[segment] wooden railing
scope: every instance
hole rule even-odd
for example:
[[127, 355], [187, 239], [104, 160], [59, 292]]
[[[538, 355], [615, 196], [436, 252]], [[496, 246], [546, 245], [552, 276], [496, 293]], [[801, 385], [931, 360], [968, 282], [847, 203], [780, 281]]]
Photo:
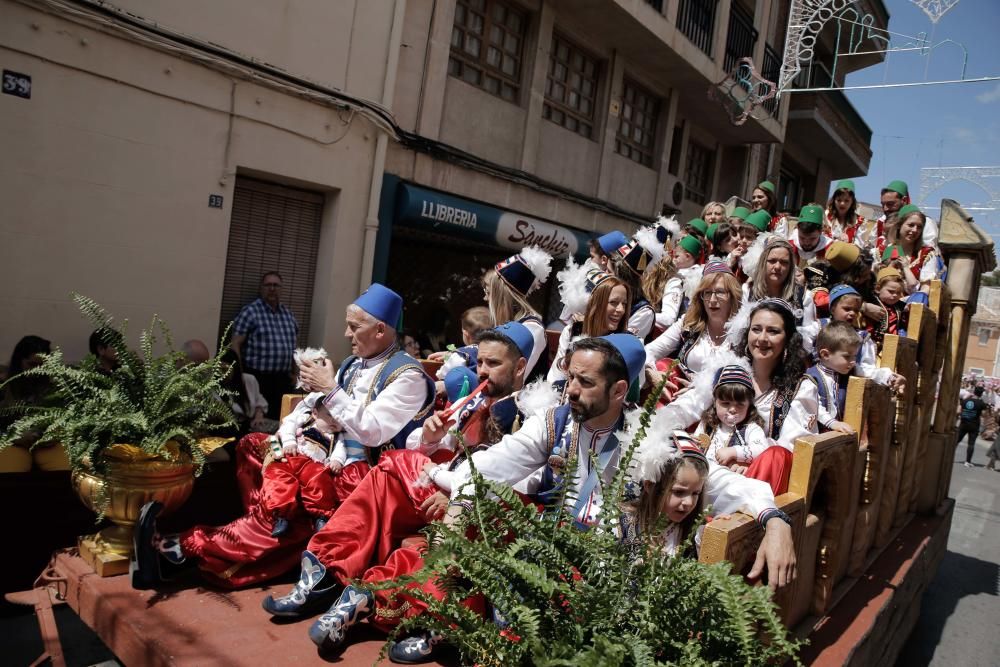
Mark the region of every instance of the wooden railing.
[[[944, 357], [951, 343], [948, 317], [950, 301], [947, 289], [938, 281], [932, 283], [929, 306], [912, 304], [906, 336], [886, 335], [879, 363], [906, 377], [905, 391], [897, 394], [864, 378], [851, 378], [847, 391], [844, 421], [856, 428], [856, 436], [832, 432], [796, 440], [788, 492], [776, 499], [777, 505], [792, 517], [798, 575], [795, 583], [778, 594], [776, 599], [786, 624], [793, 627], [809, 616], [820, 617], [827, 614], [916, 512], [930, 512], [944, 500], [951, 457], [926, 458], [931, 443], [937, 451], [948, 451], [938, 446], [954, 438], [953, 431], [932, 433], [936, 394]], [[763, 533], [750, 516], [739, 514], [706, 525], [699, 559], [704, 562], [730, 561], [735, 571], [746, 573], [752, 564]]]

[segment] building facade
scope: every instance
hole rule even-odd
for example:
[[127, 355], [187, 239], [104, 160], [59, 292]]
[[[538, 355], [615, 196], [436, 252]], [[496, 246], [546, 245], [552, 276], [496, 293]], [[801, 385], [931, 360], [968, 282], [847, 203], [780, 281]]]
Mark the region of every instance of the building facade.
[[[421, 328], [448, 315], [452, 340], [460, 310], [479, 301], [480, 270], [522, 245], [537, 243], [559, 255], [586, 254], [586, 240], [611, 229], [630, 231], [663, 210], [694, 218], [708, 201], [743, 195], [765, 177], [778, 183], [781, 209], [826, 199], [830, 180], [865, 174], [870, 158], [870, 131], [841, 93], [789, 94], [737, 127], [708, 93], [747, 55], [769, 79], [777, 79], [788, 8], [763, 0], [392, 0], [262, 3], [219, 2], [0, 0], [0, 48], [4, 70], [31, 77], [31, 97], [0, 95], [0, 120], [11, 134], [0, 162], [0, 193], [7, 203], [0, 228], [9, 255], [3, 269], [12, 290], [0, 299], [9, 317], [0, 334], [0, 349], [10, 349], [20, 336], [31, 332], [55, 340], [71, 359], [83, 355], [89, 326], [77, 316], [67, 294], [78, 290], [138, 324], [158, 312], [179, 338], [213, 340], [255, 291], [262, 271], [276, 269], [285, 276], [286, 298], [304, 325], [302, 340], [341, 355], [343, 308], [369, 280], [384, 280], [408, 296], [407, 322]], [[820, 35], [815, 66], [803, 74], [803, 87], [827, 78], [842, 83], [847, 70], [830, 59], [838, 27], [832, 24]], [[884, 28], [889, 18], [879, 0], [868, 0], [868, 10]], [[538, 307], [552, 312], [552, 289], [538, 296]], [[853, 69], [874, 63], [852, 57]]]
[[966, 350], [965, 365], [962, 373], [992, 377], [1000, 377], [1000, 325], [1000, 288], [980, 286], [976, 312], [972, 319]]

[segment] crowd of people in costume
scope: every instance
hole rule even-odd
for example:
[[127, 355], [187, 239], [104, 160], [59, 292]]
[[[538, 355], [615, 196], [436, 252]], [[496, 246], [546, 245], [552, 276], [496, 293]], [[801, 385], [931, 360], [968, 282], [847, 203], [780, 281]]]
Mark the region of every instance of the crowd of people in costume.
[[[795, 579], [795, 553], [790, 521], [774, 502], [787, 488], [795, 439], [827, 430], [853, 432], [843, 418], [847, 378], [855, 374], [901, 391], [905, 378], [877, 365], [884, 336], [905, 332], [909, 303], [926, 301], [930, 281], [943, 275], [933, 220], [907, 202], [907, 186], [896, 180], [882, 191], [883, 218], [862, 220], [851, 181], [841, 181], [826, 207], [807, 204], [794, 216], [777, 216], [774, 185], [765, 181], [752, 191], [749, 207], [706, 204], [702, 216], [684, 224], [664, 217], [630, 235], [616, 230], [593, 240], [587, 262], [557, 260], [532, 246], [485, 271], [482, 281], [490, 325], [470, 328], [453, 352], [434, 355], [441, 367], [432, 378], [397, 331], [404, 303], [393, 289], [374, 283], [345, 310], [345, 332], [352, 354], [339, 365], [321, 350], [299, 350], [294, 357], [303, 398], [277, 429], [277, 436], [251, 432], [236, 445], [237, 473], [245, 514], [226, 526], [197, 526], [177, 535], [158, 530], [159, 503], [145, 505], [136, 532], [132, 584], [153, 589], [182, 569], [196, 565], [207, 580], [226, 587], [254, 586], [299, 567], [299, 579], [289, 591], [262, 599], [264, 612], [278, 617], [312, 619], [307, 636], [326, 652], [346, 645], [352, 627], [365, 620], [385, 631], [426, 608], [403, 590], [363, 585], [396, 581], [421, 569], [423, 545], [412, 538], [433, 520], [453, 521], [469, 510], [474, 467], [486, 480], [510, 486], [530, 503], [570, 497], [567, 514], [582, 531], [593, 528], [606, 502], [626, 503], [621, 540], [653, 537], [668, 553], [680, 550], [704, 508], [717, 515], [746, 512], [765, 532], [750, 575], [780, 589]], [[627, 499], [603, 498], [602, 493], [615, 476], [641, 400], [660, 388], [658, 407], [630, 466]], [[552, 277], [558, 282], [563, 326], [551, 343], [530, 295]], [[449, 638], [427, 632], [399, 639], [391, 648], [391, 660], [408, 664], [430, 660], [436, 645]]]

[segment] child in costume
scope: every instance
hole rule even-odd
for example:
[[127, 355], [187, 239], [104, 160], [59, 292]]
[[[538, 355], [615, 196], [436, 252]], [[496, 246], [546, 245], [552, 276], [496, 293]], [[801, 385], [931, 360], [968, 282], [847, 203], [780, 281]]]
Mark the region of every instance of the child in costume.
[[661, 227], [657, 226], [639, 228], [629, 244], [620, 248], [612, 262], [613, 272], [627, 286], [631, 299], [631, 308], [628, 316], [626, 328], [641, 340], [645, 340], [651, 333], [655, 324], [656, 314], [650, 303], [651, 299], [643, 291], [643, 278], [663, 257], [665, 250]]
[[755, 393], [751, 376], [745, 367], [738, 365], [726, 365], [717, 371], [713, 391], [713, 405], [706, 410], [695, 432], [695, 437], [702, 436], [709, 442], [705, 457], [737, 472], [743, 472], [750, 463], [770, 446], [754, 403]]
[[698, 262], [703, 252], [703, 243], [695, 236], [689, 235], [681, 238], [673, 250], [673, 263], [677, 271], [675, 275], [666, 283], [661, 303], [661, 310], [656, 316], [656, 324], [666, 329], [684, 314], [690, 301], [690, 296], [701, 280], [703, 265]]
[[906, 330], [908, 323], [908, 304], [904, 298], [906, 287], [904, 278], [900, 271], [893, 267], [887, 267], [880, 270], [877, 275], [876, 294], [883, 313], [882, 317], [877, 321], [867, 320], [866, 330], [880, 348], [885, 334], [893, 334], [906, 337]]
[[854, 433], [855, 429], [842, 420], [848, 380], [856, 364], [862, 341], [852, 325], [846, 322], [836, 321], [830, 323], [821, 330], [817, 338], [816, 347], [818, 362], [806, 372], [817, 381], [819, 399], [818, 424], [825, 430], [831, 430], [846, 433]]
[[702, 493], [710, 468], [704, 453], [691, 436], [682, 432], [674, 432], [670, 441], [657, 444], [648, 441], [639, 450], [637, 463], [631, 472], [631, 480], [639, 489], [638, 499], [626, 505], [621, 517], [621, 539], [624, 544], [634, 549], [641, 545], [640, 536], [660, 532], [653, 540], [668, 555], [677, 555], [688, 537], [704, 506]]
[[[348, 461], [343, 441], [338, 438], [334, 419], [322, 402], [325, 393], [315, 392], [306, 396], [281, 423], [276, 437], [271, 440], [272, 451], [264, 458], [262, 469], [262, 482], [260, 500], [265, 510], [273, 516], [272, 537], [278, 537], [288, 531], [290, 514], [299, 506], [313, 518], [318, 531], [333, 511], [333, 503], [329, 501], [334, 496], [331, 474], [336, 475]], [[353, 460], [363, 460], [362, 454]]]
[[830, 292], [831, 321], [847, 322], [856, 330], [862, 342], [856, 357], [855, 373], [901, 392], [905, 384], [905, 378], [888, 368], [877, 367], [877, 346], [864, 328], [858, 326], [863, 303], [860, 293], [849, 285], [837, 285]]

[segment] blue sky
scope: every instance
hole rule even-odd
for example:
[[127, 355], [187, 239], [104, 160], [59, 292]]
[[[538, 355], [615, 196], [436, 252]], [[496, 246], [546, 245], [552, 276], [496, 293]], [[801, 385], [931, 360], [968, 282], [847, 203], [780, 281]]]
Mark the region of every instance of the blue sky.
[[[848, 97], [873, 131], [872, 146], [873, 154], [867, 178], [855, 178], [859, 199], [877, 203], [881, 187], [895, 178], [907, 181], [914, 203], [920, 197], [920, 169], [926, 167], [981, 166], [1000, 167], [1000, 81], [847, 91]], [[935, 25], [922, 10], [908, 0], [883, 0], [890, 13], [889, 31], [914, 36], [924, 31], [934, 45], [948, 38], [963, 45], [969, 54], [965, 78], [1000, 76], [1000, 3], [996, 0], [959, 0]], [[891, 53], [884, 63], [848, 75], [846, 86], [961, 78], [961, 49], [945, 44], [932, 52], [929, 58], [918, 53]], [[949, 183], [930, 194], [924, 202], [928, 214], [937, 218], [941, 198], [951, 198], [963, 204], [987, 204], [990, 198], [981, 188], [963, 181]], [[977, 223], [1000, 244], [1000, 210], [996, 211], [970, 211]], [[994, 180], [995, 189], [1000, 193], [1000, 177]]]

